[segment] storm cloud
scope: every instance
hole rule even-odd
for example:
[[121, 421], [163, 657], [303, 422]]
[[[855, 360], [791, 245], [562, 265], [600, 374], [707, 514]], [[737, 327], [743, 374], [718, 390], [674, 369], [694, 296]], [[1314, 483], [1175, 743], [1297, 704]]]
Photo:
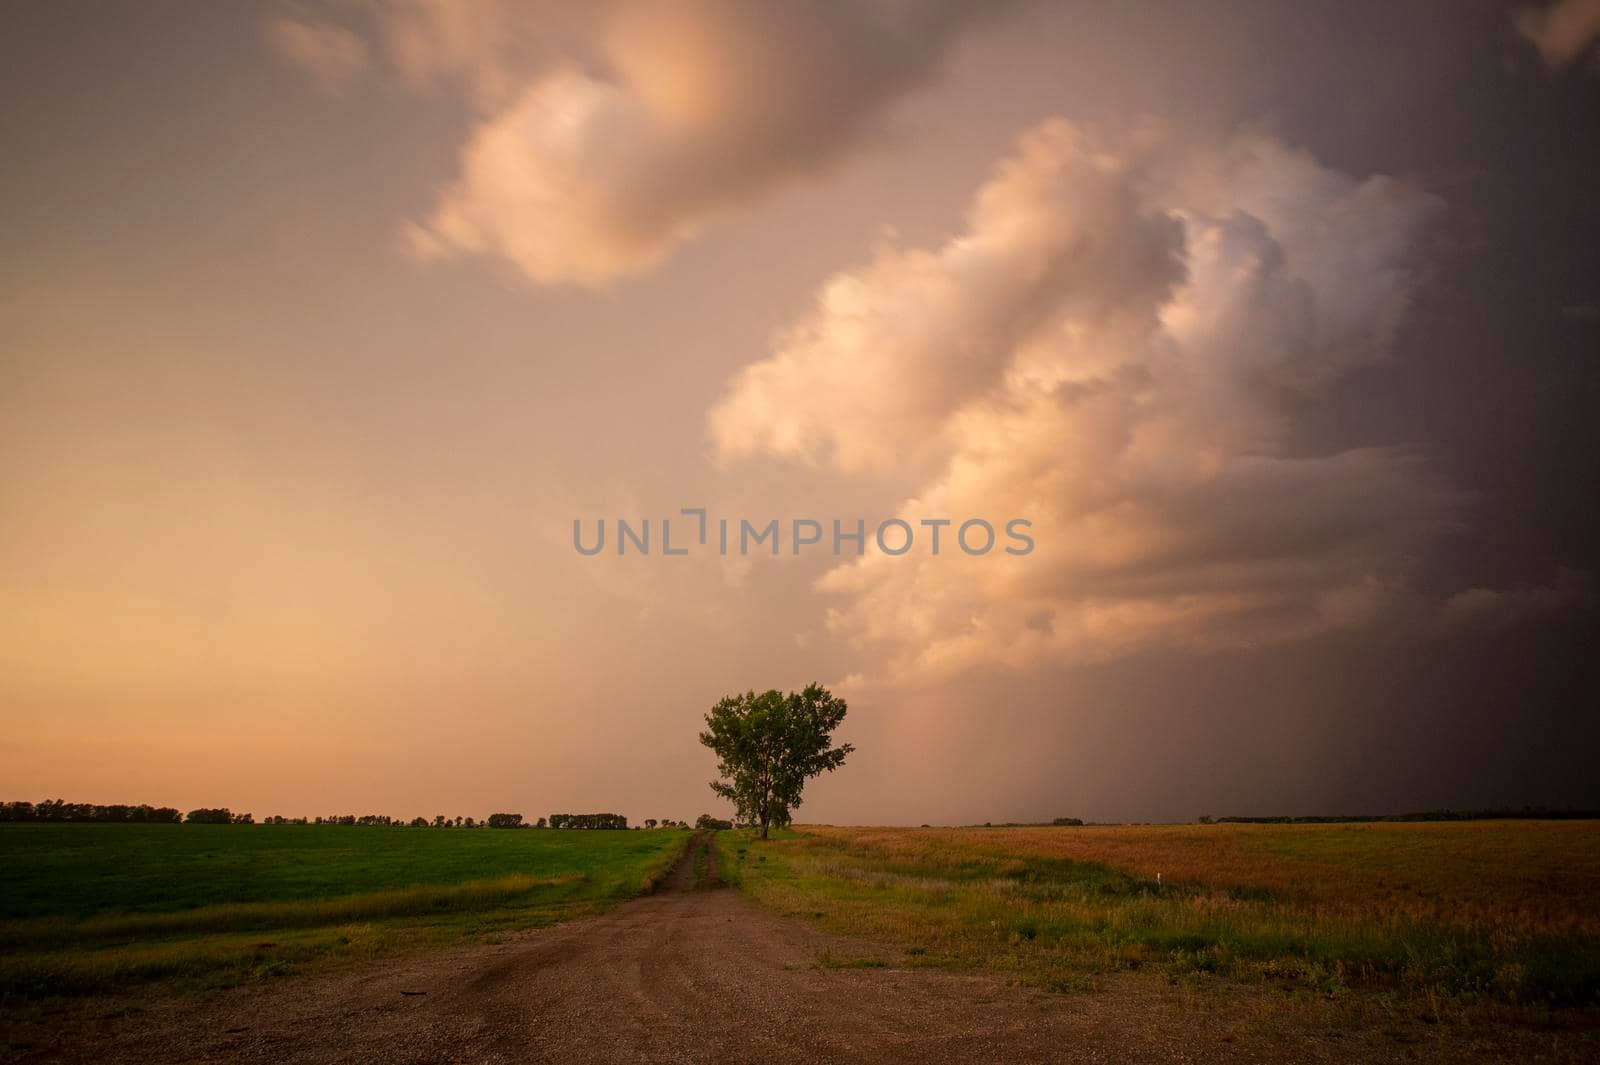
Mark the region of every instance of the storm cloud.
[[[725, 462], [762, 453], [847, 472], [886, 472], [920, 460], [932, 472], [899, 511], [907, 520], [950, 515], [1032, 519], [1040, 546], [1026, 558], [872, 554], [828, 573], [819, 586], [844, 600], [829, 615], [833, 632], [887, 657], [886, 676], [923, 682], [972, 668], [1099, 660], [1155, 643], [1201, 650], [1260, 646], [1419, 615], [1407, 572], [1419, 551], [1464, 522], [1471, 502], [1410, 446], [1371, 446], [1308, 454], [1291, 446], [1293, 414], [1353, 370], [1388, 359], [1422, 270], [1417, 246], [1443, 213], [1442, 201], [1417, 184], [1382, 175], [1352, 178], [1270, 137], [1242, 132], [1221, 144], [1197, 144], [1159, 126], [1111, 141], [1059, 119], [1032, 129], [976, 195], [964, 231], [934, 250], [883, 247], [869, 264], [829, 279], [808, 316], [782, 336], [773, 355], [739, 373], [708, 418], [714, 446]], [[1488, 593], [1454, 605], [1501, 606], [1501, 597]]]

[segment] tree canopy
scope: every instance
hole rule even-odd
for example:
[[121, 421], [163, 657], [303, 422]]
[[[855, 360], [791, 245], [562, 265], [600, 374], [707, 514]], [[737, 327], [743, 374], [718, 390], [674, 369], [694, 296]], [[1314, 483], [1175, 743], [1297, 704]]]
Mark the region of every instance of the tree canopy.
[[806, 780], [839, 767], [853, 748], [851, 744], [832, 746], [832, 733], [846, 716], [847, 704], [816, 683], [799, 692], [753, 691], [722, 698], [705, 717], [707, 727], [699, 741], [717, 754], [719, 779], [710, 783], [713, 791], [734, 803], [739, 820], [760, 826], [762, 838], [767, 838], [770, 827], [790, 824], [792, 810], [800, 805]]

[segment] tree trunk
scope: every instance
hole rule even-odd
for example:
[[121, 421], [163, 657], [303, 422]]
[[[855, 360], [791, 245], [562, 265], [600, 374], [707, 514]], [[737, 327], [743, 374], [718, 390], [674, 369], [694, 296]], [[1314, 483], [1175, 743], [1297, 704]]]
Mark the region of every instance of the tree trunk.
[[767, 817], [764, 813], [760, 822], [761, 827], [760, 838], [764, 840], [768, 839], [768, 821]]

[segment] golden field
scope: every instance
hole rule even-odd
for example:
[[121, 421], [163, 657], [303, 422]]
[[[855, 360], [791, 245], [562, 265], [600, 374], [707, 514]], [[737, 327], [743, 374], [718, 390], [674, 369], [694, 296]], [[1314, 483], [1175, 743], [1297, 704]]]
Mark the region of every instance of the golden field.
[[727, 840], [723, 846], [725, 874], [761, 901], [841, 931], [895, 943], [909, 964], [977, 964], [1009, 971], [1028, 982], [1070, 989], [1112, 972], [1154, 971], [1174, 983], [1195, 984], [1218, 978], [1249, 982], [1295, 997], [1351, 1001], [1426, 1019], [1492, 1013], [1589, 1018], [1600, 999], [1600, 827], [1594, 821], [1502, 821], [1288, 825], [1194, 825], [917, 829], [810, 826], [768, 843]]

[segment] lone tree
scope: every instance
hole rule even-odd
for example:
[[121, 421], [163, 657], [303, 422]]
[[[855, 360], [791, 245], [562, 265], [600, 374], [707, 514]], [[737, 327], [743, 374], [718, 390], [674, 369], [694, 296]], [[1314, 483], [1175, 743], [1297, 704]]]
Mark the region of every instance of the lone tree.
[[719, 755], [718, 779], [709, 785], [715, 793], [734, 802], [739, 820], [760, 826], [761, 839], [768, 838], [769, 826], [787, 826], [791, 821], [791, 810], [801, 805], [801, 792], [807, 779], [838, 768], [853, 749], [849, 743], [833, 748], [831, 735], [847, 714], [847, 704], [816, 683], [799, 692], [785, 695], [776, 690], [725, 697], [706, 715], [707, 730], [701, 733], [699, 741]]

